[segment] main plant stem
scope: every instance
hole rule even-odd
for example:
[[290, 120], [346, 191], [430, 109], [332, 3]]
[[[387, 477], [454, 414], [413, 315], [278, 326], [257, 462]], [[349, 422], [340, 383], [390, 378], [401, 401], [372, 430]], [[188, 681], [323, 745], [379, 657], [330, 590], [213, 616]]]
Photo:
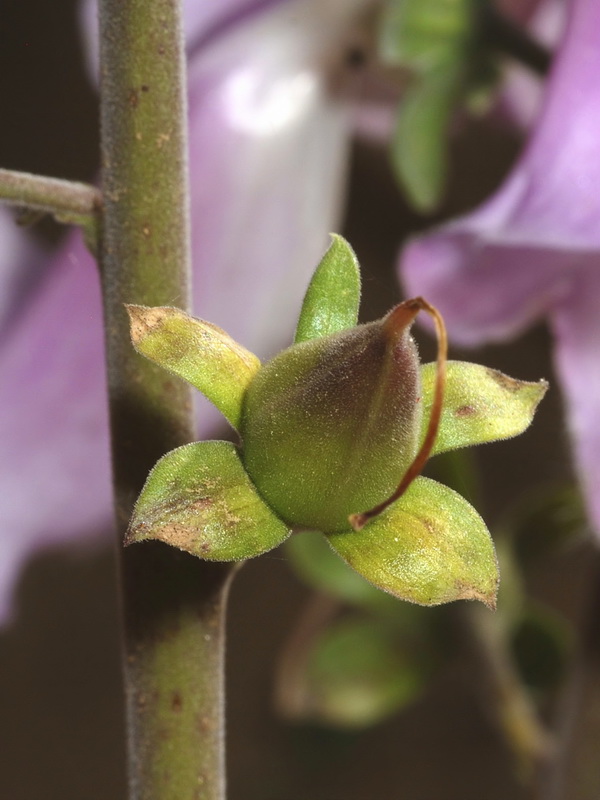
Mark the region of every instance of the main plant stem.
[[[103, 219], [100, 249], [107, 335], [107, 355], [119, 544], [127, 524], [134, 502], [150, 469], [162, 454], [193, 439], [192, 406], [188, 388], [136, 354], [131, 346], [124, 303], [188, 306], [189, 228], [187, 181], [185, 75], [180, 0], [100, 0]], [[120, 551], [125, 650], [125, 674], [129, 744], [130, 800], [220, 800], [224, 797], [223, 734], [223, 618], [229, 571], [225, 566], [206, 563], [157, 543], [145, 543]]]

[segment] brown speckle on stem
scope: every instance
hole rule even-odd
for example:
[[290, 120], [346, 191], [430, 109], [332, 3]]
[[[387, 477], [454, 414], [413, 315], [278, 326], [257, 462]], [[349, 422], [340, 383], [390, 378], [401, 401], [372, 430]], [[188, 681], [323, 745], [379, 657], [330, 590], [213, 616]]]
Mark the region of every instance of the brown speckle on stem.
[[172, 693], [171, 702], [171, 706], [172, 710], [176, 713], [181, 713], [183, 706], [183, 701], [180, 692], [176, 691]]

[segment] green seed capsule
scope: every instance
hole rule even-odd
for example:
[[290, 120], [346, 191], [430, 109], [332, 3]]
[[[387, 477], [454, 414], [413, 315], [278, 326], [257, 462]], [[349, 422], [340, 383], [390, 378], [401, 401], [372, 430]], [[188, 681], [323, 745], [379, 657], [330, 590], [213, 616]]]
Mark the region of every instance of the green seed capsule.
[[348, 515], [371, 507], [383, 501], [394, 491], [416, 454], [421, 419], [419, 359], [409, 328], [417, 312], [402, 303], [381, 320], [349, 329], [327, 337], [302, 342], [281, 353], [257, 372], [247, 390], [242, 419], [243, 457], [246, 468], [261, 495], [286, 523], [329, 532], [349, 529]]

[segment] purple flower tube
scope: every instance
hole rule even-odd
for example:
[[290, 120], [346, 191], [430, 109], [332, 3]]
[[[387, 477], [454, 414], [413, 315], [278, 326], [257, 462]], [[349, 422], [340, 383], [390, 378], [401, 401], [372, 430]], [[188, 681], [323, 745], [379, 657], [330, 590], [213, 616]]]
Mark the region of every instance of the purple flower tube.
[[401, 257], [401, 273], [408, 295], [421, 293], [440, 308], [456, 343], [475, 345], [512, 337], [545, 314], [554, 333], [556, 368], [567, 400], [568, 420], [579, 474], [593, 525], [600, 532], [600, 368], [600, 141], [600, 5], [594, 0], [572, 0], [566, 32], [549, 79], [542, 112], [524, 152], [501, 188], [477, 210], [409, 243]]
[[[194, 284], [194, 313], [219, 324], [259, 355], [270, 356], [293, 331], [301, 295], [341, 213], [349, 125], [346, 105], [331, 98], [328, 71], [344, 33], [365, 0], [323, 2], [315, 0], [221, 0], [205, 3], [189, 2], [185, 8], [189, 57], [189, 125]], [[0, 622], [10, 619], [13, 590], [22, 564], [34, 551], [62, 542], [105, 535], [112, 527], [107, 410], [106, 406], [101, 301], [95, 265], [78, 232], [73, 232], [51, 258], [32, 247], [7, 216], [0, 216], [2, 303], [0, 310], [0, 361], [3, 377], [0, 404], [0, 433], [4, 455], [0, 469]], [[213, 413], [203, 405], [199, 419], [200, 437], [215, 429]], [[86, 35], [93, 37], [95, 7], [89, 3], [82, 9]]]

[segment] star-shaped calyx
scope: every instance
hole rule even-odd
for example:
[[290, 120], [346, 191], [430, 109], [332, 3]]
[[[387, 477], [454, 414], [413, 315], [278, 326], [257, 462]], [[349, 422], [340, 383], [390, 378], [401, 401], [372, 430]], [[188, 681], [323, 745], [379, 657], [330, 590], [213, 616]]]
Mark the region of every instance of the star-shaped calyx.
[[547, 385], [517, 381], [483, 366], [460, 362], [421, 365], [409, 329], [419, 309], [432, 310], [421, 298], [400, 303], [381, 320], [357, 326], [360, 282], [357, 260], [346, 240], [336, 236], [317, 268], [305, 296], [294, 344], [264, 365], [218, 327], [173, 308], [128, 307], [134, 346], [140, 353], [194, 385], [217, 406], [240, 435], [240, 447], [225, 441], [196, 442], [167, 453], [152, 470], [136, 505], [125, 543], [157, 539], [207, 560], [236, 561], [256, 556], [280, 545], [293, 531], [320, 530], [345, 562], [378, 587], [402, 599], [428, 606], [460, 599], [478, 599], [494, 607], [499, 575], [493, 544], [483, 520], [465, 499], [449, 488], [417, 474], [428, 455], [513, 436], [527, 429]]

